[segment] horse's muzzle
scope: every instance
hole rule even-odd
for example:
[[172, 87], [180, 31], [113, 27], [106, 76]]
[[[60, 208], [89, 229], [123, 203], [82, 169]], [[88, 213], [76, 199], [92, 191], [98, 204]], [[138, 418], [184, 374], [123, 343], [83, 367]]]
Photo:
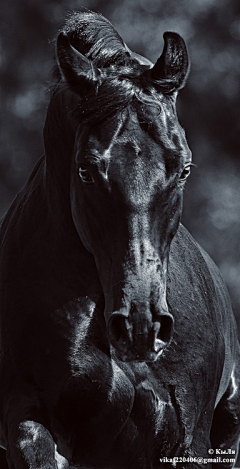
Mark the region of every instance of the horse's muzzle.
[[170, 313], [162, 315], [157, 319], [159, 320], [153, 322], [148, 319], [139, 328], [139, 324], [130, 321], [130, 318], [120, 313], [117, 312], [110, 315], [108, 323], [108, 332], [110, 342], [116, 351], [118, 358], [124, 361], [143, 361], [152, 362], [156, 360], [163, 350], [171, 341], [173, 333], [173, 318]]

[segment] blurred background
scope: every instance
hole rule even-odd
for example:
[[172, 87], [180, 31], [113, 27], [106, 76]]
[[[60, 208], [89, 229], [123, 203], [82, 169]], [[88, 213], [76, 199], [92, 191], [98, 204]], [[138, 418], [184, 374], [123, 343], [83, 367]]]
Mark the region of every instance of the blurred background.
[[186, 88], [180, 92], [178, 103], [179, 120], [186, 130], [188, 140], [197, 168], [193, 168], [191, 177], [185, 190], [183, 222], [195, 238], [206, 250], [218, 265], [227, 284], [240, 331], [240, 112], [239, 100], [240, 92], [240, 0], [120, 0], [5, 0], [1, 0], [0, 29], [0, 98], [1, 102], [0, 117], [1, 121], [0, 128], [1, 141], [0, 150], [0, 218], [4, 215], [14, 197], [26, 180], [34, 164], [44, 151], [42, 133], [49, 97], [54, 51], [53, 39], [67, 12], [82, 6], [101, 12], [108, 17], [130, 48], [155, 62], [162, 51], [163, 43], [162, 35], [164, 31], [171, 30], [180, 33], [187, 43], [192, 63], [191, 72]]
[[49, 96], [54, 52], [53, 38], [62, 23], [66, 13], [81, 6], [101, 12], [109, 18], [130, 48], [156, 62], [163, 46], [162, 33], [168, 29], [181, 34], [187, 43], [192, 63], [191, 72], [186, 88], [180, 92], [178, 103], [179, 120], [185, 129], [197, 168], [193, 168], [191, 177], [185, 191], [183, 222], [195, 238], [208, 252], [221, 270], [229, 289], [235, 314], [240, 328], [240, 160], [240, 113], [239, 102], [240, 78], [240, 0], [120, 0], [40, 0], [2, 0], [0, 20], [1, 119], [0, 172], [0, 216], [4, 215], [14, 197], [26, 180], [34, 164], [44, 151], [42, 133]]

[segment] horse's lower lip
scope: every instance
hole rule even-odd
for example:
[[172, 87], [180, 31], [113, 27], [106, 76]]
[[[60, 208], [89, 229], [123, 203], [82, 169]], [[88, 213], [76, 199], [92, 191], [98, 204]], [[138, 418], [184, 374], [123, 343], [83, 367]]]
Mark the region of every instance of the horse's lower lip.
[[159, 339], [155, 339], [153, 349], [155, 353], [159, 353], [160, 352], [165, 348], [166, 344], [164, 344], [164, 342]]
[[132, 352], [133, 351], [122, 353], [116, 350], [115, 351], [116, 356], [120, 361], [125, 362], [154, 362], [161, 354], [163, 350], [160, 346], [158, 352], [152, 350], [146, 353], [141, 354]]

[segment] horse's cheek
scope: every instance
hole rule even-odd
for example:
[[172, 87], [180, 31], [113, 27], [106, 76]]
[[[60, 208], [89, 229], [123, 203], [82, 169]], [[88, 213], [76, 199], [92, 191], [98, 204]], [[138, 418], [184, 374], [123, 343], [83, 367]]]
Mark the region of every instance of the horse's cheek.
[[[86, 214], [86, 208], [84, 204], [84, 198], [79, 186], [78, 191], [71, 189], [71, 208], [72, 218], [76, 229], [80, 239], [86, 249], [90, 252], [92, 252], [92, 248], [89, 242], [88, 224]], [[78, 182], [79, 185], [79, 181]]]

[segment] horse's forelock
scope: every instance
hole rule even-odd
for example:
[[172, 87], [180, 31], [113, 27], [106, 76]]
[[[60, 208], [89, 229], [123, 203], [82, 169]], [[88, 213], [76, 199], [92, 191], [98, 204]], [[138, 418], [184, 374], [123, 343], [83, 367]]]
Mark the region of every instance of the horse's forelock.
[[144, 101], [149, 101], [153, 104], [155, 98], [154, 87], [148, 79], [143, 73], [144, 69], [135, 58], [132, 58], [130, 53], [120, 36], [109, 21], [105, 17], [98, 13], [84, 9], [70, 14], [64, 26], [60, 31], [68, 36], [71, 45], [93, 62], [94, 66], [102, 70], [104, 78], [99, 85], [98, 83], [95, 89], [85, 87], [84, 92], [82, 82], [71, 84], [60, 82], [60, 75], [55, 74], [59, 85], [52, 87], [53, 91], [60, 90], [64, 91], [68, 87], [80, 97], [80, 101], [76, 98], [76, 106], [73, 107], [72, 114], [74, 117], [78, 116], [82, 123], [94, 123], [115, 113], [129, 105], [134, 99], [145, 95]]
[[71, 13], [61, 31], [62, 32], [68, 35], [71, 44], [80, 52], [88, 57], [98, 67], [107, 67], [114, 63], [120, 64], [126, 64], [131, 61], [130, 54], [120, 36], [109, 21], [100, 14], [86, 10]]

